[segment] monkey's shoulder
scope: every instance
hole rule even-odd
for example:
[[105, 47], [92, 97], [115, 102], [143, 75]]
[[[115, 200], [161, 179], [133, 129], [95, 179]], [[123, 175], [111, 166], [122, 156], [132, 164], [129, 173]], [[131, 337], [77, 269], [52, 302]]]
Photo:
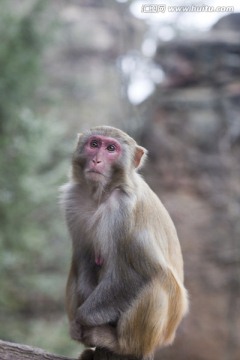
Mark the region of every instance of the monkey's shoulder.
[[138, 186], [137, 203], [136, 209], [144, 215], [149, 220], [156, 221], [155, 217], [160, 218], [165, 221], [171, 221], [170, 215], [160, 199], [157, 195], [150, 187], [146, 182], [145, 180], [140, 177]]
[[71, 181], [67, 183], [60, 187], [60, 202], [65, 209], [66, 211], [68, 208], [72, 209], [77, 208], [78, 210], [81, 208], [86, 208], [87, 204], [91, 206], [91, 202], [88, 193], [83, 185], [84, 184], [76, 183]]
[[94, 207], [92, 203], [89, 199], [88, 193], [82, 188], [81, 184], [74, 183], [72, 182], [68, 182], [60, 188], [60, 203], [64, 211], [67, 224], [71, 234], [78, 234], [82, 236], [85, 235], [89, 220], [92, 216], [93, 211]]
[[169, 213], [159, 198], [155, 193], [144, 180], [142, 180], [140, 190], [137, 199], [137, 203], [135, 207], [135, 218], [136, 224], [135, 228], [138, 229], [138, 234], [141, 234], [140, 239], [144, 233], [144, 238], [149, 239], [148, 241], [155, 242], [156, 244], [160, 244], [164, 248], [161, 250], [167, 249], [171, 243], [178, 247], [178, 238], [175, 226], [171, 217]]

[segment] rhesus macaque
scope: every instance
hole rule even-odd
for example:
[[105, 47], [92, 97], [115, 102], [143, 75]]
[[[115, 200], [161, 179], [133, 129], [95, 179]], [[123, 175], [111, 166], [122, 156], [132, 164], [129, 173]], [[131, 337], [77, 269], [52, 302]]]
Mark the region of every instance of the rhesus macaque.
[[137, 172], [142, 165], [146, 156], [146, 150], [125, 133], [115, 128], [107, 126], [99, 126], [79, 135], [77, 146], [72, 159], [72, 172], [70, 181], [62, 187], [62, 201], [65, 211], [67, 224], [72, 240], [72, 261], [66, 289], [66, 305], [72, 338], [90, 346], [98, 348], [94, 351], [89, 349], [83, 353], [81, 359], [102, 359], [100, 353], [109, 355], [105, 359], [151, 358], [157, 348], [172, 343], [176, 330], [188, 307], [187, 293], [183, 283], [183, 263], [181, 251], [176, 231], [170, 216], [158, 198]]

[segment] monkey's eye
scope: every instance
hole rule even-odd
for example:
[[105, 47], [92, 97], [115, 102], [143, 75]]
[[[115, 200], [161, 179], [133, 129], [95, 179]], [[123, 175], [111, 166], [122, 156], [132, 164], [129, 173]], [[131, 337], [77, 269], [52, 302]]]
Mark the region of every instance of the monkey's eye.
[[116, 146], [112, 144], [108, 146], [107, 149], [109, 152], [114, 152], [116, 150]]
[[90, 147], [95, 148], [99, 147], [98, 146], [98, 141], [96, 140], [92, 140], [90, 143]]

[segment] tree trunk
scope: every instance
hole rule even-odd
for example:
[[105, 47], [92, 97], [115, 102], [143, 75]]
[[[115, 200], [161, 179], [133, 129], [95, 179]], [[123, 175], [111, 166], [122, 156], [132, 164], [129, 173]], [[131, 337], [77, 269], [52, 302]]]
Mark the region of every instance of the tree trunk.
[[3, 360], [74, 360], [72, 359], [55, 355], [47, 352], [41, 349], [20, 344], [13, 343], [7, 342], [0, 340], [0, 359]]

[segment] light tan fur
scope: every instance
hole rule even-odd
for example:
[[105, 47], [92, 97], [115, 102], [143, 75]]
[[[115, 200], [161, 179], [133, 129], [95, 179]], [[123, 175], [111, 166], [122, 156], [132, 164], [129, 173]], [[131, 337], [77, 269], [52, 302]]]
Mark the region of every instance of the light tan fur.
[[[139, 358], [151, 356], [158, 347], [171, 344], [174, 339], [176, 330], [188, 308], [187, 292], [183, 283], [183, 263], [181, 251], [175, 227], [166, 209], [158, 198], [138, 173], [136, 169], [143, 165], [146, 155], [145, 149], [141, 147], [131, 138], [120, 130], [109, 127], [99, 127], [79, 136], [78, 145], [73, 157], [73, 164], [72, 177], [69, 183], [62, 188], [62, 202], [65, 208], [68, 225], [73, 242], [73, 259], [67, 286], [67, 310], [69, 319], [75, 329], [82, 322], [83, 326], [87, 325], [83, 330], [84, 335], [81, 339], [81, 331], [72, 330], [72, 338], [78, 338], [87, 344], [105, 348], [119, 355], [131, 355]], [[100, 322], [90, 326], [92, 320], [85, 319], [83, 311], [76, 324], [73, 319], [78, 318], [78, 309], [87, 302], [90, 295], [97, 291], [92, 285], [83, 283], [80, 278], [77, 259], [83, 248], [89, 246], [93, 254], [100, 254], [104, 259], [105, 263], [99, 271], [96, 286], [104, 281], [105, 274], [109, 268], [114, 279], [120, 276], [124, 283], [124, 277], [129, 271], [133, 274], [139, 274], [143, 283], [142, 288], [136, 288], [136, 294], [129, 303], [125, 311], [120, 313], [116, 327], [109, 326], [106, 314], [106, 323]], [[79, 157], [83, 152], [85, 142], [92, 133], [115, 138], [122, 144], [123, 149], [121, 163], [124, 170], [110, 180], [105, 180], [100, 184], [90, 183], [85, 180], [79, 166]], [[118, 272], [117, 266], [123, 270], [119, 275], [114, 275]], [[120, 303], [115, 305], [122, 307]]]

